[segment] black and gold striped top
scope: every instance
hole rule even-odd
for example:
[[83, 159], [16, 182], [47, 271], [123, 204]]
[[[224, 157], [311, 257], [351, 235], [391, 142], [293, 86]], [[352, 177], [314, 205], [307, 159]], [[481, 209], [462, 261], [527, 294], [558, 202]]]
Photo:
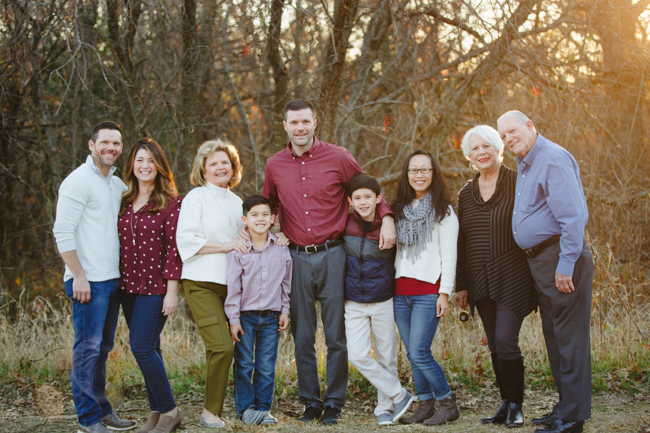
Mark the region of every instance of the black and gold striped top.
[[525, 255], [515, 242], [512, 232], [512, 218], [515, 196], [516, 172], [501, 165], [494, 194], [487, 201], [483, 201], [478, 184], [479, 174], [475, 175], [474, 181], [460, 192], [458, 214], [460, 227], [458, 239], [458, 251], [456, 281], [456, 291], [468, 290], [468, 300], [473, 312], [476, 301], [487, 298], [494, 300], [505, 305], [522, 319], [537, 307], [537, 297], [533, 281]]

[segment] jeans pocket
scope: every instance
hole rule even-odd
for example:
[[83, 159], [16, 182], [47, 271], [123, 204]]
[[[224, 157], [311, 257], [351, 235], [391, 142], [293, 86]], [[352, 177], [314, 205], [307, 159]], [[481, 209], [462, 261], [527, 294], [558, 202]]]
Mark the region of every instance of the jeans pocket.
[[219, 348], [223, 346], [223, 342], [221, 330], [219, 323], [219, 319], [217, 315], [198, 319], [197, 318], [196, 323], [203, 340], [206, 348]]

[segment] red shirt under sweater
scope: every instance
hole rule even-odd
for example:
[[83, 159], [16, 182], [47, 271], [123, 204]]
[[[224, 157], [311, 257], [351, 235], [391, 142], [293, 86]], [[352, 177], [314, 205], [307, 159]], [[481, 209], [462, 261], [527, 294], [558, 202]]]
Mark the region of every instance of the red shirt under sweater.
[[413, 296], [416, 295], [439, 294], [440, 280], [439, 280], [434, 284], [407, 277], [400, 277], [395, 280], [395, 295]]

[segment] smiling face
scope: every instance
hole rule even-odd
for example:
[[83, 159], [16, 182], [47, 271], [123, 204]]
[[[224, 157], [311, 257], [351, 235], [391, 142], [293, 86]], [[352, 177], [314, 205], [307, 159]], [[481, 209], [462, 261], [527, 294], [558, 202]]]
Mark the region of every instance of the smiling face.
[[107, 175], [110, 169], [115, 163], [117, 159], [122, 152], [122, 148], [121, 135], [120, 131], [111, 129], [101, 129], [98, 133], [96, 141], [89, 140], [89, 148], [91, 151], [91, 156], [102, 173]]
[[537, 138], [537, 134], [532, 121], [528, 120], [525, 124], [521, 123], [514, 114], [508, 113], [501, 118], [498, 123], [498, 132], [505, 145], [514, 153], [522, 158], [524, 158], [532, 148]]
[[136, 154], [133, 166], [133, 172], [140, 184], [153, 184], [158, 173], [157, 168], [151, 155], [147, 149], [141, 148]]
[[204, 176], [206, 181], [223, 188], [227, 188], [229, 182], [233, 175], [233, 171], [232, 164], [227, 153], [223, 151], [217, 151], [210, 155], [205, 159]]
[[307, 108], [294, 111], [293, 110], [287, 111], [286, 119], [283, 123], [289, 139], [294, 147], [301, 152], [309, 149], [313, 143], [313, 137], [317, 122], [311, 109]]
[[354, 191], [348, 199], [349, 203], [360, 216], [363, 221], [374, 221], [377, 204], [381, 202], [382, 194], [377, 195], [371, 190], [367, 188], [361, 188]]
[[242, 220], [248, 228], [250, 232], [260, 234], [266, 233], [270, 228], [274, 221], [274, 217], [269, 206], [265, 204], [259, 204], [251, 207], [246, 216], [242, 216]]
[[496, 169], [499, 165], [499, 155], [497, 149], [491, 144], [476, 134], [473, 134], [469, 139], [469, 157], [472, 164], [481, 172], [490, 171]]
[[[427, 155], [417, 154], [412, 157], [409, 162], [409, 170], [408, 177], [409, 183], [415, 192], [415, 198], [418, 199], [423, 198], [432, 182], [433, 176], [432, 167], [432, 163], [430, 159]], [[416, 169], [428, 169], [428, 173], [424, 174], [419, 170], [415, 173], [411, 173], [411, 171]]]

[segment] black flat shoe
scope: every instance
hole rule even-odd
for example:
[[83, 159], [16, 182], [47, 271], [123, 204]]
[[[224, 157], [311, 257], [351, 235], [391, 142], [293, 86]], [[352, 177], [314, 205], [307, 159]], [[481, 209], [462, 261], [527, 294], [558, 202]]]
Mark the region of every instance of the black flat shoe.
[[507, 403], [507, 417], [505, 423], [507, 428], [519, 427], [523, 427], [524, 423], [524, 418], [522, 408], [522, 404], [514, 403]]
[[337, 424], [341, 417], [341, 410], [330, 406], [326, 406], [321, 420], [321, 423], [326, 426], [333, 425]]
[[303, 423], [308, 423], [314, 421], [320, 421], [321, 417], [321, 410], [315, 407], [309, 407], [307, 408], [306, 408], [304, 413], [302, 417], [298, 419], [298, 422]]
[[482, 418], [481, 421], [484, 424], [501, 424], [505, 423], [508, 413], [507, 404], [507, 400], [504, 399], [501, 405], [493, 416], [489, 417]]
[[584, 421], [564, 421], [557, 419], [544, 428], [539, 429], [535, 430], [535, 433], [583, 433]]

